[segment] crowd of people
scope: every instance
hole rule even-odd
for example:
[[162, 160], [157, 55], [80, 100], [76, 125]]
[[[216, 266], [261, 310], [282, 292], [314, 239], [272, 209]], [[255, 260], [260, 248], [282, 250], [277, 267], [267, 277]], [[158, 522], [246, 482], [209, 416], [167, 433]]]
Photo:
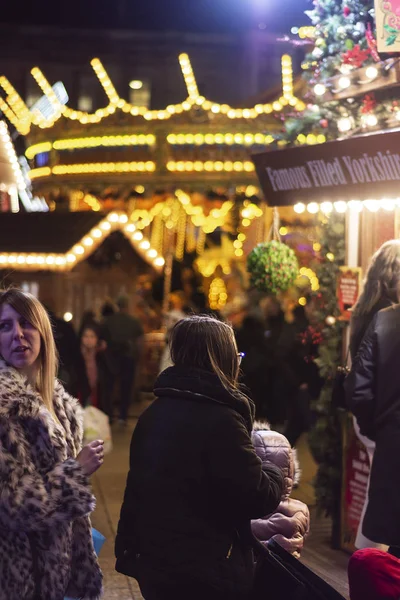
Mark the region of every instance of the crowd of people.
[[[268, 297], [256, 302], [240, 298], [226, 307], [223, 315], [195, 314], [184, 290], [171, 293], [169, 311], [164, 316], [167, 344], [154, 388], [155, 399], [137, 422], [130, 447], [130, 465], [115, 547], [118, 571], [138, 580], [145, 600], [196, 598], [244, 600], [252, 595], [261, 564], [266, 566], [271, 583], [286, 577], [299, 580], [284, 567], [285, 555], [298, 558], [311, 527], [308, 506], [290, 496], [299, 474], [293, 447], [312, 422], [312, 400], [317, 398], [323, 384], [314, 360], [318, 350], [318, 326], [312, 298], [303, 309], [292, 290], [275, 298]], [[140, 319], [132, 315], [128, 296], [105, 304], [100, 315], [85, 313], [77, 334], [70, 324], [55, 317], [32, 295], [13, 288], [0, 293], [0, 600], [64, 600], [64, 596], [98, 600], [102, 590], [102, 576], [93, 545], [89, 516], [95, 505], [89, 478], [103, 465], [104, 444], [102, 439], [83, 445], [82, 406], [95, 406], [114, 419], [113, 397], [118, 398], [119, 420], [126, 423], [145, 332]], [[350, 349], [353, 365], [345, 384], [349, 409], [353, 412], [355, 430], [368, 450], [371, 463], [369, 492], [356, 544], [360, 549], [350, 560], [349, 575], [352, 600], [364, 597], [366, 580], [376, 599], [396, 597], [400, 579], [400, 524], [397, 508], [397, 479], [400, 382], [396, 374], [398, 342], [396, 333], [400, 326], [400, 241], [387, 242], [374, 256], [351, 321]], [[260, 544], [270, 552], [254, 573], [254, 556], [260, 556]], [[279, 547], [280, 558], [271, 569], [271, 552]], [[384, 581], [385, 595], [378, 591], [380, 581]]]

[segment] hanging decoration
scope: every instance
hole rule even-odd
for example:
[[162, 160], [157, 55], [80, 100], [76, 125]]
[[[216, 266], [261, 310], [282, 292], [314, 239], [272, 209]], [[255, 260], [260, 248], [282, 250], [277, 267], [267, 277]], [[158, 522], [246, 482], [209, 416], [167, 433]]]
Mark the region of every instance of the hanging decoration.
[[277, 240], [273, 240], [268, 242], [260, 244], [254, 248], [248, 256], [247, 267], [250, 276], [251, 285], [260, 291], [275, 295], [289, 289], [297, 278], [299, 265], [294, 251], [285, 244]]

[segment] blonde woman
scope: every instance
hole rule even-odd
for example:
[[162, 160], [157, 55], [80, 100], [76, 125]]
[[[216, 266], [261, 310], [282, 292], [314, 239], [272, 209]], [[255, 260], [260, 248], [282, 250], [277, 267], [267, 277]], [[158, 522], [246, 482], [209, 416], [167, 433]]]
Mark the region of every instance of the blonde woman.
[[132, 438], [129, 473], [116, 542], [117, 570], [138, 579], [145, 600], [227, 600], [241, 600], [247, 598], [252, 584], [253, 569], [250, 520], [274, 512], [281, 499], [283, 480], [281, 471], [273, 465], [263, 464], [256, 454], [251, 439], [254, 407], [238, 387], [240, 357], [231, 327], [211, 317], [193, 316], [179, 321], [172, 330], [170, 337], [171, 357], [174, 365], [161, 374], [155, 386], [156, 399], [141, 417]]
[[45, 309], [36, 298], [17, 289], [10, 289], [0, 294], [0, 590], [0, 600], [62, 600], [66, 596], [88, 600], [100, 599], [102, 588], [102, 575], [94, 552], [88, 516], [94, 507], [95, 501], [90, 489], [89, 478], [103, 463], [103, 445], [101, 441], [94, 442], [82, 449], [82, 417], [78, 402], [67, 394], [60, 383], [55, 380], [57, 360], [51, 325]]
[[[376, 314], [381, 310], [399, 303], [400, 279], [400, 240], [392, 240], [383, 244], [372, 258], [364, 282], [363, 291], [352, 313], [350, 335], [350, 352], [353, 363], [366, 333]], [[362, 529], [364, 519], [368, 504], [366, 500], [363, 510], [355, 542], [356, 548], [375, 548], [387, 550], [387, 546], [375, 543], [363, 534]], [[354, 419], [354, 425], [357, 435], [367, 449], [370, 465], [372, 464], [375, 448], [375, 442], [362, 435], [356, 419]]]

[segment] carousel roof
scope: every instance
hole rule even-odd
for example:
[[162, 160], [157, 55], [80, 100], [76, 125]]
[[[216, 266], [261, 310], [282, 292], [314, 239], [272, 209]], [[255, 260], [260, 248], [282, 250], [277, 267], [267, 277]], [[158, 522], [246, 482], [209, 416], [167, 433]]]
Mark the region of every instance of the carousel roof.
[[101, 61], [97, 57], [91, 61], [91, 65], [108, 99], [108, 104], [103, 108], [96, 110], [93, 114], [71, 108], [63, 103], [41, 70], [37, 67], [32, 69], [31, 74], [42, 91], [51, 109], [48, 118], [39, 111], [29, 109], [10, 81], [4, 76], [0, 77], [0, 86], [7, 95], [6, 100], [0, 97], [0, 108], [21, 135], [28, 135], [33, 125], [43, 129], [52, 128], [57, 121], [61, 118], [86, 125], [99, 123], [120, 110], [127, 115], [140, 118], [146, 122], [153, 121], [168, 120], [196, 108], [213, 118], [217, 115], [223, 115], [230, 119], [240, 119], [246, 121], [253, 121], [264, 115], [269, 115], [283, 110], [284, 106], [292, 106], [299, 110], [304, 109], [304, 103], [294, 95], [292, 61], [289, 55], [282, 56], [282, 90], [274, 102], [264, 104], [260, 103], [247, 108], [236, 108], [226, 104], [218, 104], [200, 95], [195, 75], [193, 71], [190, 59], [187, 54], [180, 54], [179, 59], [180, 65], [187, 90], [188, 96], [182, 103], [168, 106], [161, 110], [151, 110], [143, 106], [133, 105], [120, 97]]

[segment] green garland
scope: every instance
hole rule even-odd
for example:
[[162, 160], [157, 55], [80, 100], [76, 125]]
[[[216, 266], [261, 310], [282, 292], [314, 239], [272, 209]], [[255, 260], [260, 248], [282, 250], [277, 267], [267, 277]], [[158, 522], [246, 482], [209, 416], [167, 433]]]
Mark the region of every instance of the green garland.
[[260, 291], [275, 295], [280, 292], [284, 292], [292, 286], [298, 275], [299, 267], [295, 252], [288, 245], [275, 240], [257, 245], [248, 256], [247, 267], [250, 277], [251, 285]]
[[319, 398], [314, 405], [317, 415], [316, 424], [309, 434], [309, 444], [315, 459], [318, 464], [318, 469], [315, 486], [317, 505], [319, 509], [332, 516], [338, 516], [340, 501], [341, 473], [342, 463], [341, 428], [336, 408], [332, 407], [332, 389], [337, 367], [342, 363], [342, 338], [344, 323], [339, 319], [340, 315], [337, 300], [337, 280], [340, 266], [344, 264], [345, 254], [345, 227], [343, 215], [334, 213], [322, 224], [321, 247], [321, 254], [322, 260], [317, 270], [317, 275], [321, 286], [316, 296], [316, 316], [319, 322], [323, 324], [323, 340], [319, 347], [319, 352], [316, 361], [321, 375], [325, 383]]

